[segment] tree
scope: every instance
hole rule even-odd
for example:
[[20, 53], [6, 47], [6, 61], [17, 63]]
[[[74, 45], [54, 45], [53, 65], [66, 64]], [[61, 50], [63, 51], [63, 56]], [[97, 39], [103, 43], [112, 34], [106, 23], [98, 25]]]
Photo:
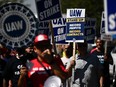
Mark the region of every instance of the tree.
[[0, 0], [0, 6], [6, 3], [11, 2], [16, 2], [23, 3], [25, 1], [23, 0]]
[[66, 13], [66, 9], [69, 8], [85, 8], [86, 10], [86, 17], [96, 18], [97, 19], [97, 23], [96, 26], [97, 24], [96, 29], [96, 35], [99, 36], [100, 30], [101, 21], [101, 17], [103, 9], [103, 0], [61, 0], [61, 4], [62, 12], [65, 13]]

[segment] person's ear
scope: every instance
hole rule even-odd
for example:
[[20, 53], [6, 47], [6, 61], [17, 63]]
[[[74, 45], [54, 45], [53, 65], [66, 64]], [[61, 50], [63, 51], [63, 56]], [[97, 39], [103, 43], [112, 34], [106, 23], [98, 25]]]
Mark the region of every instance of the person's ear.
[[37, 47], [35, 46], [34, 45], [33, 49], [36, 54], [37, 51]]

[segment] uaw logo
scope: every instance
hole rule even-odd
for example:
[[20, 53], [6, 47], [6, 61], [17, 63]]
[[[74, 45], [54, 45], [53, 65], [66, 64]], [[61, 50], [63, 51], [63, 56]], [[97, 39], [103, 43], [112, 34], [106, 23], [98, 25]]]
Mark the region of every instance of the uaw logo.
[[36, 34], [37, 28], [37, 24], [36, 19], [33, 13], [30, 9], [23, 5], [19, 3], [8, 3], [10, 4], [6, 4], [0, 7], [0, 41], [6, 45], [7, 46], [13, 48], [19, 47], [27, 45], [31, 43]]

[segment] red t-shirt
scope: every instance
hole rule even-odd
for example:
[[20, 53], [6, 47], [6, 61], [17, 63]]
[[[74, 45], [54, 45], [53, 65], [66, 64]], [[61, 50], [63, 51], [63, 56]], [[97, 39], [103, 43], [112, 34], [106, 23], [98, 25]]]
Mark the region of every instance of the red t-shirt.
[[[45, 81], [49, 76], [49, 75], [44, 68], [38, 61], [36, 57], [35, 59], [31, 60], [27, 66], [28, 66], [29, 70], [28, 75], [30, 78], [32, 82], [34, 87], [43, 87]], [[55, 61], [57, 61], [58, 66], [65, 72], [66, 72], [65, 69], [65, 68], [60, 58], [55, 58], [54, 57]], [[51, 71], [51, 66], [48, 64], [44, 62], [41, 63], [45, 66], [46, 69]]]

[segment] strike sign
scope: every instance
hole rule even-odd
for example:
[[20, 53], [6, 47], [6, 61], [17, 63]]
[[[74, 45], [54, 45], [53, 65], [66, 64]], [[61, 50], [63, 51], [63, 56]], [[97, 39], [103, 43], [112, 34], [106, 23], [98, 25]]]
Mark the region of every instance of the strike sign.
[[36, 0], [36, 4], [38, 15], [39, 21], [43, 21], [50, 20], [62, 17], [61, 15], [61, 11], [60, 8], [61, 10], [59, 0]]
[[66, 23], [67, 21], [66, 26], [66, 30], [67, 28], [66, 33], [66, 42], [73, 42], [73, 39], [75, 39], [75, 42], [84, 42], [84, 31], [85, 17], [85, 9], [67, 9], [67, 16]]
[[116, 0], [104, 0], [105, 12], [105, 32], [106, 34], [110, 34], [111, 35], [116, 34]]

